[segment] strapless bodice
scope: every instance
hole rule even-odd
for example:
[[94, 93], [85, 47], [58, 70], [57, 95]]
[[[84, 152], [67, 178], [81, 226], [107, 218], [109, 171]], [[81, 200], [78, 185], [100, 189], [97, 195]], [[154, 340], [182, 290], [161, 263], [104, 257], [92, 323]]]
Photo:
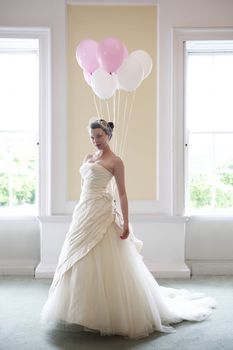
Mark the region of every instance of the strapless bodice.
[[112, 173], [99, 163], [87, 162], [80, 167], [80, 171], [83, 181], [82, 192], [81, 197], [88, 194], [90, 195], [105, 194], [109, 192], [108, 185], [113, 176]]

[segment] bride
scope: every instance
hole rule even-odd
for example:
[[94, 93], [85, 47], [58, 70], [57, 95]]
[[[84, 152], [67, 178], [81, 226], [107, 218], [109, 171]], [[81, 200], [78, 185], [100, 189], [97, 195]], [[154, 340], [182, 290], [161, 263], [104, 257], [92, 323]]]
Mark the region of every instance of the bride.
[[[129, 227], [128, 216], [128, 203], [125, 186], [123, 161], [111, 151], [109, 144], [114, 127], [113, 123], [100, 119], [90, 122], [89, 128], [90, 139], [96, 149], [95, 153], [87, 156], [80, 169], [82, 180], [82, 189], [80, 201], [74, 209], [72, 221], [64, 242], [48, 297], [41, 314], [41, 320], [45, 322], [51, 321], [57, 323], [81, 325], [85, 331], [98, 331], [102, 335], [111, 335], [116, 334], [136, 338], [148, 336], [152, 331], [169, 332], [174, 331], [172, 324], [185, 320], [196, 321], [201, 321], [207, 318], [215, 304], [214, 299], [203, 295], [182, 290], [160, 287], [145, 265], [140, 254], [141, 242], [136, 239]], [[116, 209], [109, 188], [110, 179], [115, 178], [122, 215]]]

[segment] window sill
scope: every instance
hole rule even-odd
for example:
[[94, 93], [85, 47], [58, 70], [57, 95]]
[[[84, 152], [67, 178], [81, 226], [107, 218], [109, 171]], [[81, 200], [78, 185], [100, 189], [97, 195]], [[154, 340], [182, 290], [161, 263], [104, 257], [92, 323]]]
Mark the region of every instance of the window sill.
[[8, 212], [10, 213], [0, 213], [0, 221], [30, 221], [37, 222], [38, 220], [37, 215], [35, 214], [26, 214], [11, 212], [12, 213]]

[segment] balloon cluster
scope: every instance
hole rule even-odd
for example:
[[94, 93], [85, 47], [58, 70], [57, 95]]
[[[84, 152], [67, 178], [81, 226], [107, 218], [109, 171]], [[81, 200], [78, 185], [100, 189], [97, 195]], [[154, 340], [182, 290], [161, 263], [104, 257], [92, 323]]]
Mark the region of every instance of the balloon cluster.
[[145, 51], [141, 50], [137, 50], [129, 54], [125, 45], [119, 40], [113, 37], [107, 37], [98, 43], [93, 40], [84, 40], [80, 42], [76, 50], [76, 59], [83, 70], [83, 74], [86, 81], [92, 88], [95, 94], [101, 99], [109, 99], [114, 95], [117, 89], [129, 92], [136, 90], [144, 79], [150, 74], [152, 67], [152, 60], [149, 54]]

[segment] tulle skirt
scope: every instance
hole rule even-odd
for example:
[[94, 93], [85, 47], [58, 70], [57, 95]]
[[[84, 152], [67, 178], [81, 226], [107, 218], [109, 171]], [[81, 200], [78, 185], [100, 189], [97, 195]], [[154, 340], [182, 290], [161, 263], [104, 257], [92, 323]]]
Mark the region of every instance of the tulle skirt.
[[134, 244], [129, 239], [121, 240], [119, 236], [119, 229], [114, 222], [103, 238], [87, 255], [77, 262], [62, 276], [54, 290], [50, 293], [41, 313], [41, 321], [46, 322], [82, 325], [87, 330], [98, 331], [102, 335], [111, 335], [116, 334], [136, 338], [144, 337], [156, 330], [162, 332], [171, 332], [175, 330], [170, 325], [184, 320], [201, 321], [208, 317], [211, 312], [211, 308], [215, 307], [215, 302], [212, 298], [182, 290], [160, 287], [145, 265]]

